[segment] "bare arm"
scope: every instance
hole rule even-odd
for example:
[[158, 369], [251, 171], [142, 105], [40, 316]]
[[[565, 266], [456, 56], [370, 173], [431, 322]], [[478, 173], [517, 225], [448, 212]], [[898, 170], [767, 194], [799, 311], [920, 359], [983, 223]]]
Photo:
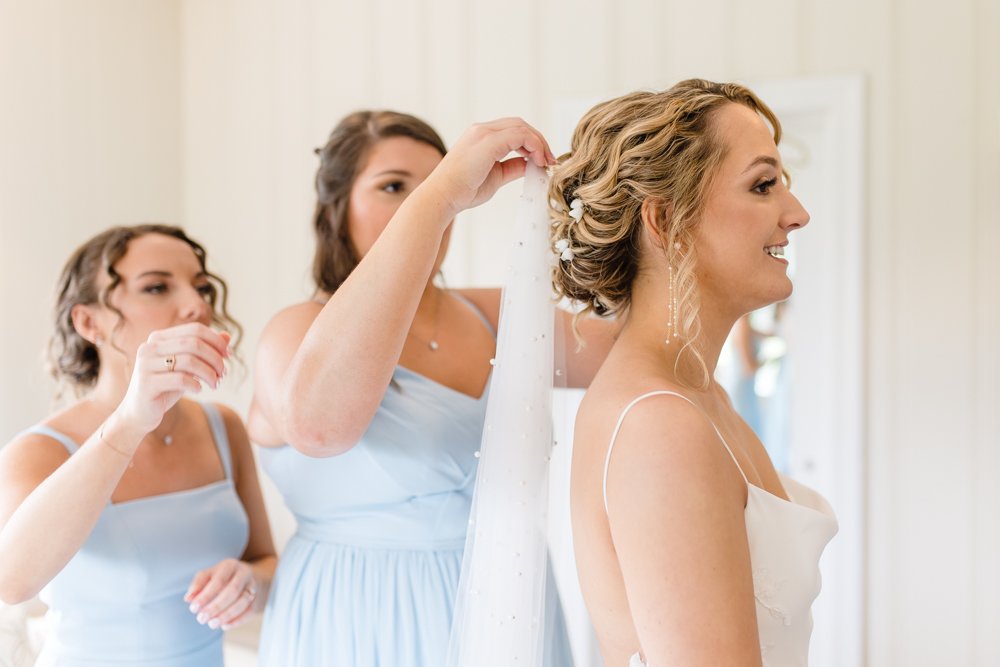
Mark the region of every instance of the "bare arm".
[[185, 598], [200, 622], [225, 629], [239, 625], [248, 619], [251, 614], [262, 611], [265, 607], [277, 563], [277, 558], [258, 479], [256, 465], [246, 432], [240, 418], [228, 407], [217, 405], [226, 427], [232, 454], [234, 483], [249, 520], [249, 541], [240, 561], [229, 559], [195, 574]]
[[512, 150], [528, 156], [542, 167], [553, 158], [543, 138], [521, 120], [507, 119], [473, 127], [467, 131], [429, 177], [405, 200], [371, 249], [315, 318], [274, 385], [259, 390], [276, 392], [273, 414], [281, 421], [276, 427], [296, 449], [313, 456], [332, 456], [352, 448], [367, 428], [390, 381], [421, 296], [429, 280], [445, 230], [458, 212], [489, 199], [500, 186], [524, 174], [523, 159], [502, 160]]
[[742, 478], [703, 413], [673, 396], [646, 398], [634, 407], [625, 421], [614, 449], [608, 478], [609, 518], [612, 537], [622, 571], [630, 607], [645, 658], [649, 665], [672, 665], [752, 667], [761, 665], [750, 559], [744, 520], [745, 488]]
[[[77, 453], [67, 458], [65, 450], [45, 436], [29, 435], [16, 439], [0, 452], [0, 600], [16, 603], [32, 598], [64, 567], [86, 541], [121, 478], [142, 438], [158, 425], [163, 415], [186, 391], [200, 392], [199, 380], [214, 385], [222, 374], [228, 339], [202, 325], [185, 325], [153, 334], [138, 350], [135, 368], [126, 397], [108, 419], [86, 441]], [[167, 354], [176, 356], [176, 372], [165, 372], [162, 360]]]
[[72, 458], [61, 445], [42, 435], [28, 435], [13, 441], [0, 452], [0, 544], [0, 599], [9, 604], [17, 604], [32, 598], [64, 567], [85, 542], [110, 498], [128, 464], [135, 447], [144, 435], [126, 422], [113, 417], [105, 424], [103, 444], [95, 432]]
[[282, 446], [293, 441], [293, 435], [287, 430], [287, 420], [282, 417], [283, 405], [281, 387], [289, 367], [310, 328], [323, 307], [320, 303], [312, 301], [292, 306], [281, 311], [266, 325], [259, 338], [254, 367], [254, 393], [247, 419], [247, 427], [252, 441], [261, 446], [270, 447]]

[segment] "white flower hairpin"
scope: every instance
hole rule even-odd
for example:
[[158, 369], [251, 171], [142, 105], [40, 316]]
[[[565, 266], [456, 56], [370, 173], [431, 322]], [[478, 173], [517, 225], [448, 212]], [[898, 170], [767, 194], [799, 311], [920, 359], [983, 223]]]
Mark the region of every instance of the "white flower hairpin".
[[555, 242], [555, 249], [561, 260], [569, 262], [573, 261], [574, 255], [573, 249], [570, 247], [568, 238], [562, 238]]
[[[574, 258], [575, 254], [573, 249], [570, 245], [569, 234], [569, 229], [566, 228], [567, 236], [556, 241], [554, 247], [559, 260], [571, 263]], [[583, 216], [584, 212], [584, 203], [578, 196], [570, 202], [568, 214], [572, 219], [570, 225], [579, 223]], [[552, 226], [558, 226], [558, 220]]]

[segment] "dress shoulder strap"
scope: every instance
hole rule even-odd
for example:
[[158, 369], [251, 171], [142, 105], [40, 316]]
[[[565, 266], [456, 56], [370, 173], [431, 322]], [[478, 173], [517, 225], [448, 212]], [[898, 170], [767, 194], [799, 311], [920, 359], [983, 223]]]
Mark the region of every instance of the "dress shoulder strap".
[[77, 443], [68, 436], [50, 427], [43, 425], [36, 425], [22, 431], [21, 435], [37, 434], [46, 436], [57, 441], [65, 447], [70, 455], [74, 454], [80, 447]]
[[[677, 392], [666, 390], [656, 390], [640, 395], [627, 404], [620, 415], [613, 431], [605, 460], [603, 475], [603, 483], [602, 487], [605, 511], [608, 512], [607, 484], [608, 472], [612, 453], [616, 439], [626, 416], [633, 406], [647, 398], [659, 395], [669, 395], [683, 399], [704, 413], [699, 406], [686, 396]], [[749, 486], [749, 481], [732, 451], [719, 430], [713, 422], [705, 415], [743, 478], [745, 483]]]
[[457, 291], [449, 290], [447, 294], [450, 294], [469, 307], [481, 320], [495, 339], [497, 337], [497, 333], [493, 325], [483, 312], [469, 299]]
[[223, 464], [225, 474], [227, 479], [232, 479], [231, 451], [227, 433], [224, 422], [218, 410], [214, 405], [207, 403], [200, 403], [200, 404], [208, 419], [214, 441], [217, 447], [220, 458]]

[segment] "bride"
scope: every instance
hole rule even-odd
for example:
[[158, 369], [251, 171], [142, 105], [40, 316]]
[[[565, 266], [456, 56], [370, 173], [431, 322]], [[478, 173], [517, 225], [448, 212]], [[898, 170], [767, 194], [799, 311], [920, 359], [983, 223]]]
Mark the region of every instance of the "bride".
[[552, 243], [560, 258], [553, 272], [557, 292], [600, 315], [617, 314], [623, 321], [622, 332], [584, 398], [577, 418], [572, 477], [572, 508], [575, 549], [584, 595], [608, 667], [684, 665], [796, 667], [806, 665], [811, 622], [810, 606], [819, 591], [818, 558], [838, 528], [829, 506], [814, 492], [779, 476], [760, 441], [738, 415], [712, 376], [721, 347], [739, 316], [790, 296], [792, 289], [784, 256], [790, 234], [806, 225], [810, 217], [790, 191], [777, 147], [781, 132], [777, 117], [750, 90], [738, 85], [689, 80], [660, 93], [636, 92], [597, 105], [578, 123], [570, 151], [553, 170], [549, 191]]

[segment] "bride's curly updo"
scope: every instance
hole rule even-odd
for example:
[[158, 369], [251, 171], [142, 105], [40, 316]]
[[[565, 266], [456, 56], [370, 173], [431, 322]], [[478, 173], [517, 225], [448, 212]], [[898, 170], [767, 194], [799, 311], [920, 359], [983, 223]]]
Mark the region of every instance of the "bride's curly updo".
[[632, 286], [639, 269], [642, 202], [649, 197], [671, 213], [661, 219], [661, 244], [673, 269], [677, 301], [676, 326], [684, 345], [690, 349], [699, 332], [699, 303], [695, 272], [697, 257], [693, 237], [710, 183], [727, 150], [713, 130], [713, 112], [730, 103], [741, 104], [762, 115], [773, 129], [776, 144], [782, 132], [776, 115], [751, 91], [742, 85], [690, 78], [663, 92], [635, 92], [598, 104], [584, 116], [573, 133], [570, 151], [559, 158], [559, 164], [553, 169], [550, 184], [551, 243], [560, 257], [553, 270], [553, 281], [557, 294], [582, 305], [581, 313], [624, 315], [630, 306]]

